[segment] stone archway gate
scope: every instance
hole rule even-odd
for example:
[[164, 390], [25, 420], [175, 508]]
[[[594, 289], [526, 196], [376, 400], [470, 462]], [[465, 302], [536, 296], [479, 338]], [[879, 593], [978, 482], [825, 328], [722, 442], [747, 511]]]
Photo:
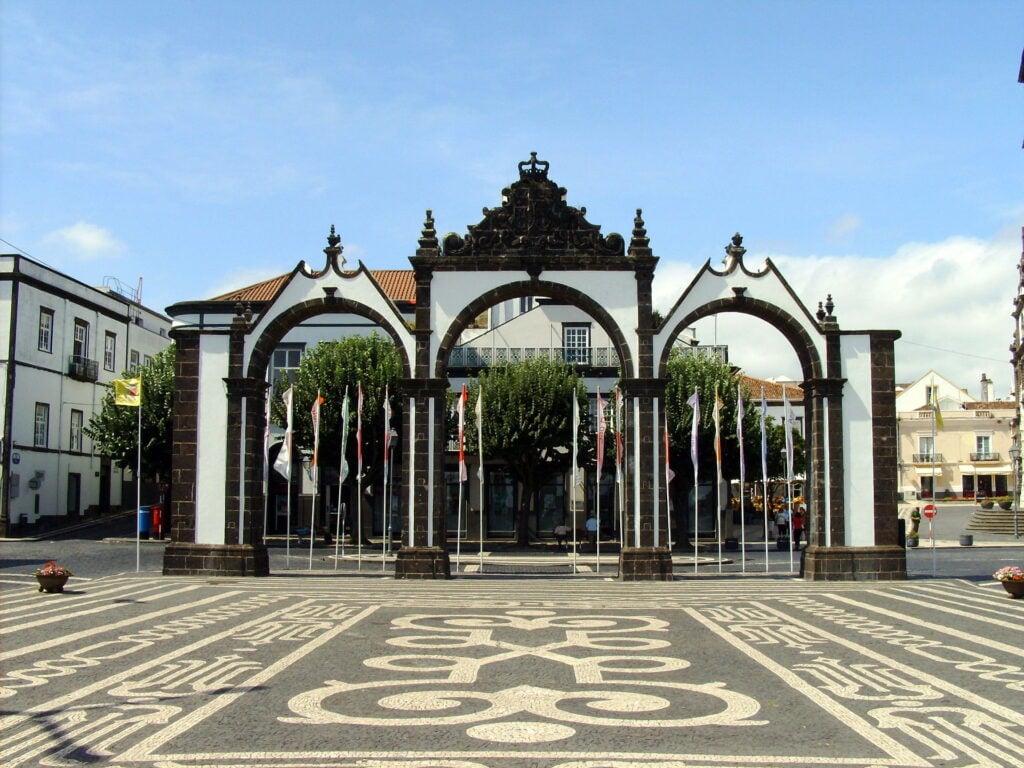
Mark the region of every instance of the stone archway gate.
[[451, 574], [443, 534], [446, 370], [449, 356], [461, 333], [480, 312], [502, 300], [523, 296], [546, 296], [577, 305], [605, 330], [618, 354], [631, 433], [627, 437], [628, 462], [637, 468], [626, 480], [626, 545], [620, 553], [619, 574], [622, 580], [663, 580], [673, 578], [658, 435], [664, 419], [664, 369], [670, 347], [682, 329], [713, 313], [738, 312], [757, 316], [779, 330], [792, 345], [802, 366], [810, 466], [808, 481], [811, 521], [803, 574], [810, 579], [905, 579], [905, 552], [897, 543], [894, 344], [898, 331], [841, 331], [828, 301], [813, 317], [769, 260], [760, 272], [746, 268], [741, 237], [733, 237], [723, 271], [704, 265], [661, 324], [653, 323], [652, 286], [656, 262], [639, 209], [629, 241], [586, 221], [586, 209], [567, 205], [566, 190], [548, 179], [548, 163], [533, 155], [519, 166], [519, 179], [502, 191], [501, 206], [484, 210], [481, 222], [439, 241], [429, 210], [412, 264], [416, 285], [415, 320], [409, 325], [365, 266], [345, 271], [339, 239], [332, 229], [322, 271], [300, 262], [258, 314], [242, 306], [213, 308], [209, 302], [183, 303], [169, 310], [178, 322], [172, 333], [178, 348], [175, 395], [171, 538], [163, 566], [166, 574], [266, 575], [270, 568], [263, 536], [262, 449], [267, 368], [273, 350], [290, 328], [317, 314], [345, 312], [368, 318], [393, 338], [403, 360], [403, 451], [409, 462], [401, 482], [407, 512], [395, 571], [399, 578], [446, 578]]

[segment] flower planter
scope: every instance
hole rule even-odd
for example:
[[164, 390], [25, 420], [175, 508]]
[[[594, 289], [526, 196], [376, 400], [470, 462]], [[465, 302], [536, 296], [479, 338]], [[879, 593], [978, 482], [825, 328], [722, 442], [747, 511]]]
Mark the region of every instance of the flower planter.
[[1012, 504], [1013, 503], [1009, 501], [999, 502], [1000, 509], [1008, 511], [1011, 509]]
[[37, 574], [36, 577], [39, 587], [39, 592], [56, 593], [63, 592], [64, 587], [70, 575], [65, 574], [45, 575]]
[[1024, 597], [1024, 581], [1018, 581], [1005, 581], [1001, 582], [1004, 588], [1011, 598], [1016, 599]]
[[908, 537], [906, 540], [906, 546], [910, 548], [915, 548], [919, 546], [919, 537]]
[[973, 546], [973, 534], [961, 534], [959, 537], [959, 542], [960, 546]]

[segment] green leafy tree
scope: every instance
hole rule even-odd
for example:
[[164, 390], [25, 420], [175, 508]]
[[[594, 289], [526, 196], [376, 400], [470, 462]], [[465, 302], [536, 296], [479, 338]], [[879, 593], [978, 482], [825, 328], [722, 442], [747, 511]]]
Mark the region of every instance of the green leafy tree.
[[[693, 354], [676, 349], [672, 352], [667, 365], [666, 406], [672, 452], [671, 465], [676, 474], [676, 498], [687, 498], [693, 487], [693, 468], [689, 449], [691, 437], [693, 410], [687, 403], [695, 388], [699, 389], [701, 418], [698, 428], [699, 481], [714, 483], [716, 477], [713, 412], [716, 388], [720, 399], [719, 418], [724, 480], [738, 479], [739, 473], [739, 446], [736, 430], [737, 386], [741, 381], [739, 373], [717, 356]], [[760, 394], [743, 389], [744, 413], [743, 426], [745, 477], [748, 482], [763, 480], [761, 460]], [[769, 481], [785, 478], [785, 434], [784, 425], [769, 417], [766, 421], [766, 453]], [[799, 433], [793, 433], [794, 473], [798, 474], [804, 465], [803, 438]], [[690, 522], [688, 514], [683, 521], [685, 526]], [[676, 504], [678, 510], [686, 505]]]
[[[483, 389], [483, 449], [485, 458], [503, 461], [516, 481], [522, 486], [522, 496], [517, 513], [518, 542], [523, 547], [529, 543], [528, 519], [538, 508], [540, 490], [546, 483], [570, 469], [572, 461], [573, 429], [572, 397], [579, 403], [580, 425], [577, 441], [580, 463], [590, 449], [588, 397], [583, 379], [564, 363], [545, 359], [533, 359], [482, 371], [471, 387], [466, 412], [466, 435], [476, 435], [474, 407], [481, 385]], [[476, 441], [466, 438], [467, 451], [476, 452]]]
[[[293, 441], [297, 448], [311, 455], [314, 443], [311, 409], [318, 392], [324, 399], [320, 412], [320, 433], [318, 457], [322, 477], [336, 471], [339, 466], [342, 432], [347, 431], [347, 460], [350, 471], [349, 478], [354, 481], [357, 465], [356, 426], [357, 392], [361, 383], [363, 394], [362, 420], [364, 488], [383, 478], [385, 389], [387, 389], [392, 409], [390, 427], [401, 433], [401, 412], [398, 386], [402, 371], [401, 358], [392, 340], [375, 333], [368, 336], [354, 336], [335, 341], [319, 343], [304, 354], [294, 377]], [[282, 380], [276, 388], [272, 403], [272, 421], [282, 427], [286, 425], [286, 411], [282, 396], [289, 384]], [[350, 400], [349, 423], [343, 426], [341, 417], [346, 389]]]
[[[144, 479], [166, 481], [170, 478], [172, 450], [173, 405], [175, 346], [171, 345], [154, 356], [151, 362], [135, 372], [123, 371], [120, 378], [141, 378], [141, 431], [142, 438], [141, 473]], [[97, 452], [110, 458], [122, 469], [135, 469], [138, 459], [138, 422], [140, 411], [135, 407], [115, 405], [113, 385], [103, 397], [100, 410], [93, 415], [82, 431], [94, 441]]]

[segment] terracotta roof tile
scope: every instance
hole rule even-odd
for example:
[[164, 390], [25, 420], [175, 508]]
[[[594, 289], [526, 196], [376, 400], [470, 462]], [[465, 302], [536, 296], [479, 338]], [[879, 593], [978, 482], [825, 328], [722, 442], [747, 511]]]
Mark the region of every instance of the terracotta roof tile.
[[[379, 284], [389, 298], [396, 303], [415, 302], [416, 285], [413, 270], [371, 270], [370, 274]], [[288, 279], [290, 273], [282, 275], [214, 297], [211, 301], [235, 302], [240, 301], [264, 302], [273, 300]]]
[[764, 389], [765, 399], [769, 401], [783, 401], [783, 386], [785, 386], [786, 395], [791, 403], [803, 403], [803, 389], [798, 385], [789, 383], [785, 384], [770, 381], [745, 374], [741, 374], [741, 381], [755, 396], [759, 397], [762, 386]]

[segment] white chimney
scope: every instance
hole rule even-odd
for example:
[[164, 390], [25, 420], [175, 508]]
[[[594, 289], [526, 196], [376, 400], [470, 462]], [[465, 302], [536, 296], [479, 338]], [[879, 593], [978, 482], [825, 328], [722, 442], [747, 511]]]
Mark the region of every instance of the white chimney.
[[991, 394], [992, 381], [988, 379], [987, 374], [983, 373], [982, 372], [980, 384], [980, 402], [991, 402], [992, 399]]

